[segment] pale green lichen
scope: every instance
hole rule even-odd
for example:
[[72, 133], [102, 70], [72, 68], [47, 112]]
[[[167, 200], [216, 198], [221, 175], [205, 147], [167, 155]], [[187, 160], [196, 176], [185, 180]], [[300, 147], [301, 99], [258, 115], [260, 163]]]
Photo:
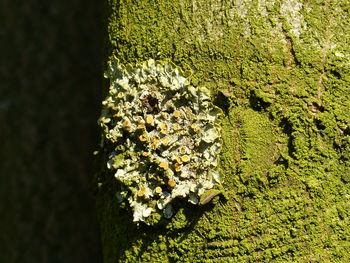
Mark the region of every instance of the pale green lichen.
[[217, 117], [222, 111], [211, 103], [209, 90], [203, 87], [196, 88], [191, 85], [181, 71], [170, 62], [157, 62], [152, 60], [133, 66], [129, 65], [125, 67], [119, 63], [115, 57], [109, 62], [107, 76], [110, 80], [109, 94], [103, 102], [103, 109], [99, 122], [103, 130], [102, 146], [111, 145], [107, 167], [115, 173], [115, 178], [122, 184], [122, 190], [117, 193], [117, 199], [121, 202], [127, 200], [132, 208], [134, 222], [143, 221], [150, 224], [155, 221], [147, 219], [153, 214], [158, 214], [162, 211], [163, 215], [167, 218], [171, 217], [173, 213], [171, 202], [178, 197], [186, 198], [190, 203], [198, 204], [200, 195], [213, 187], [215, 183], [219, 181], [219, 175], [217, 170], [218, 156], [221, 146], [220, 128], [217, 123]]

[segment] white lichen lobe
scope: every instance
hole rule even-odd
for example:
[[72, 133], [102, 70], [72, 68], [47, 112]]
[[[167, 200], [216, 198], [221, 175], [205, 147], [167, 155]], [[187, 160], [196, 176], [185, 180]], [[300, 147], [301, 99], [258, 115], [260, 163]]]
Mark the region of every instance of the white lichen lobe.
[[133, 66], [123, 66], [114, 57], [109, 63], [106, 77], [110, 79], [109, 94], [103, 102], [103, 108], [99, 123], [103, 130], [102, 148], [110, 149], [107, 165], [108, 169], [114, 171], [115, 177], [121, 184], [121, 191], [116, 194], [119, 202], [127, 200], [132, 208], [134, 222], [143, 221], [152, 224], [152, 215], [162, 214], [167, 218], [171, 217], [173, 213], [171, 203], [176, 197], [186, 198], [191, 204], [198, 204], [200, 195], [211, 188], [220, 180], [217, 168], [218, 162], [218, 154], [221, 148], [221, 137], [217, 119], [222, 111], [211, 103], [209, 90], [203, 87], [192, 87], [181, 70], [169, 62], [160, 62], [152, 60]]

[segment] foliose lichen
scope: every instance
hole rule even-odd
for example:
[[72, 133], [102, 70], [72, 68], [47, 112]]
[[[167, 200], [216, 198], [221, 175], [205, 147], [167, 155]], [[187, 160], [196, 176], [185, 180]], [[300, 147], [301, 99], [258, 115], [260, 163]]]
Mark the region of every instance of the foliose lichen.
[[117, 192], [117, 197], [120, 202], [128, 201], [133, 211], [133, 218], [134, 222], [143, 221], [151, 225], [161, 213], [167, 218], [171, 217], [173, 213], [171, 202], [177, 197], [186, 198], [190, 203], [198, 204], [200, 197], [205, 191], [210, 189], [219, 181], [218, 164], [218, 156], [221, 146], [220, 128], [217, 119], [222, 111], [210, 102], [210, 91], [203, 87], [195, 87], [191, 85], [180, 69], [170, 62], [149, 60], [141, 64], [122, 66], [114, 56], [109, 62], [105, 77], [110, 79], [109, 93], [103, 103], [103, 108], [99, 123], [103, 130], [102, 147], [110, 150], [107, 165], [108, 169], [115, 173], [115, 178], [120, 182], [121, 190]]

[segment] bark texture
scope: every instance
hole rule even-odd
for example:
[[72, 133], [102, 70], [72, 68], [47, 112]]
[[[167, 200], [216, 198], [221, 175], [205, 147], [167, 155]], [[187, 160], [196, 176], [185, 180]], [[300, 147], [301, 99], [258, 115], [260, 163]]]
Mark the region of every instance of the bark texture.
[[177, 202], [177, 214], [167, 223], [156, 226], [134, 225], [130, 213], [118, 206], [115, 194], [113, 175], [107, 173], [103, 167], [98, 177], [100, 183], [97, 202], [101, 226], [105, 262], [346, 262], [350, 261], [348, 251], [350, 247], [350, 128], [349, 57], [350, 5], [347, 1], [336, 1], [324, 0], [312, 1], [290, 0], [248, 1], [204, 0], [152, 1], [110, 0], [108, 19], [108, 46], [110, 55], [116, 55], [123, 64], [140, 62], [149, 59], [169, 59], [185, 71], [193, 85], [210, 87], [214, 102], [225, 111], [225, 115], [221, 121], [224, 145], [220, 158], [221, 176], [228, 196], [227, 200], [217, 197], [208, 205], [199, 207]]

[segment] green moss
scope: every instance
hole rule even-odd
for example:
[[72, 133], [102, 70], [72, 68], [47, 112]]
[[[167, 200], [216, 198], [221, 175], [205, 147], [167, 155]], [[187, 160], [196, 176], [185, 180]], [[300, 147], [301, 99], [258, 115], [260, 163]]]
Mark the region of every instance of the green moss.
[[[142, 61], [149, 59], [170, 59], [187, 72], [192, 72], [190, 80], [194, 85], [204, 85], [211, 88], [214, 96], [218, 90], [229, 91], [226, 115], [221, 121], [223, 142], [223, 150], [220, 156], [223, 185], [227, 192], [228, 200], [219, 197], [217, 202], [200, 207], [177, 202], [178, 213], [171, 219], [152, 229], [142, 226], [138, 229], [127, 224], [125, 218], [131, 215], [120, 210], [113, 200], [113, 187], [102, 187], [98, 195], [101, 223], [104, 238], [105, 262], [155, 262], [158, 258], [165, 262], [240, 262], [249, 261], [292, 262], [316, 262], [323, 261], [346, 262], [350, 260], [346, 248], [350, 246], [349, 197], [348, 169], [350, 161], [349, 77], [349, 58], [344, 55], [350, 51], [343, 32], [349, 31], [348, 3], [342, 0], [331, 4], [325, 1], [308, 1], [299, 9], [292, 6], [287, 8], [285, 4], [263, 7], [243, 3], [239, 7], [230, 2], [204, 1], [193, 3], [186, 1], [163, 1], [155, 4], [148, 1], [112, 1], [109, 34], [111, 49], [122, 63]], [[295, 16], [288, 16], [289, 11], [297, 12]]]

